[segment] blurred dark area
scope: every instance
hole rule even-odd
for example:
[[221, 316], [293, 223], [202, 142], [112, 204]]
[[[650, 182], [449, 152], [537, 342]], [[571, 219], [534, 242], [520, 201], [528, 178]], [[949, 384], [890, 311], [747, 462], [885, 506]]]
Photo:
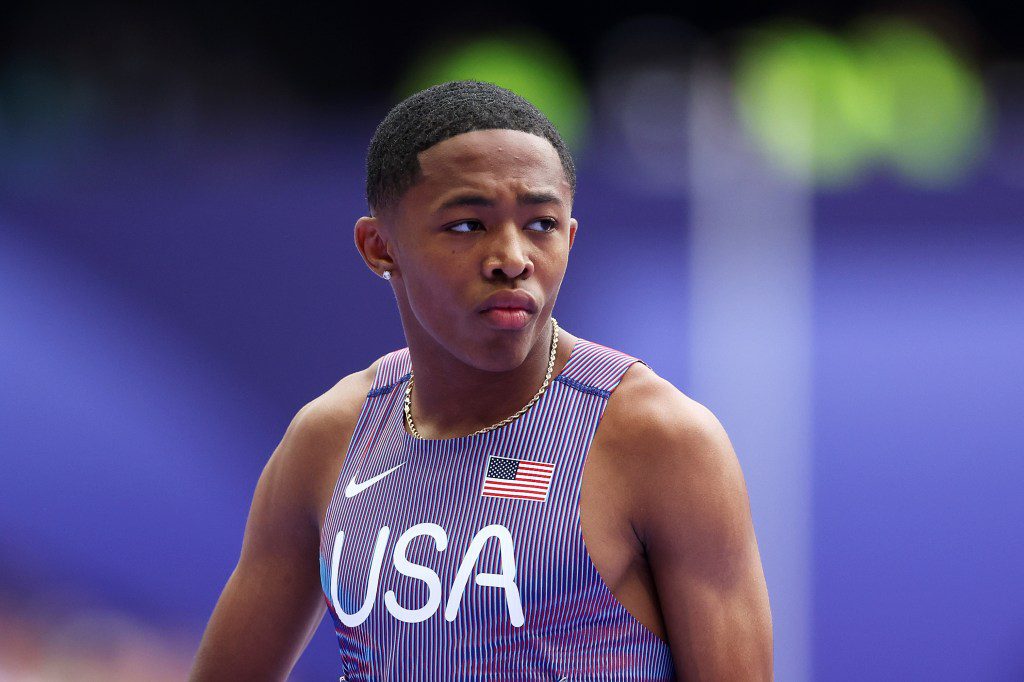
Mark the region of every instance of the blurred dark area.
[[41, 2], [4, 4], [0, 11], [0, 61], [22, 59], [45, 64], [69, 78], [87, 79], [91, 86], [122, 96], [121, 106], [141, 106], [177, 97], [219, 104], [255, 102], [332, 107], [368, 104], [365, 96], [379, 91], [381, 83], [396, 83], [413, 57], [429, 44], [462, 41], [497, 28], [529, 27], [546, 33], [570, 54], [586, 79], [593, 76], [601, 58], [600, 37], [632, 16], [678, 17], [706, 40], [727, 46], [737, 29], [780, 18], [802, 19], [828, 30], [843, 30], [854, 19], [875, 12], [913, 17], [957, 44], [960, 52], [982, 63], [1022, 56], [1024, 41], [1012, 5], [1001, 3], [940, 4], [934, 3], [695, 3], [682, 10], [677, 3], [631, 3], [611, 13], [547, 3], [516, 3], [498, 11], [481, 3], [409, 4], [398, 8], [386, 3], [269, 4], [232, 2], [206, 3], [187, 1], [156, 6], [133, 3]]

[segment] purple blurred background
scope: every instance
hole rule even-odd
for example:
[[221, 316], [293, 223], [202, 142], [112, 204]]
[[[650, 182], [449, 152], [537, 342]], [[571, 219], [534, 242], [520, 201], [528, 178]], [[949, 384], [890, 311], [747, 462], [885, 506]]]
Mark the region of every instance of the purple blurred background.
[[[578, 165], [577, 240], [555, 313], [567, 331], [636, 355], [723, 420], [745, 471], [775, 619], [776, 680], [1024, 680], [1024, 451], [1024, 56], [1013, 23], [995, 8], [924, 4], [910, 13], [889, 8], [706, 8], [670, 15], [643, 10], [599, 17], [520, 8], [513, 34], [487, 9], [445, 12], [424, 6], [396, 22], [394, 9], [180, 5], [166, 10], [45, 3], [4, 8], [0, 85], [0, 679], [182, 679], [238, 552], [257, 476], [297, 409], [345, 376], [405, 343], [391, 290], [367, 270], [353, 245], [352, 226], [364, 212], [364, 153], [377, 122], [406, 94], [459, 70], [451, 49], [488, 38], [546, 46], [523, 56], [524, 81], [499, 45], [471, 76], [519, 83], [571, 138]], [[292, 679], [336, 679], [341, 667], [328, 618], [310, 643]], [[883, 48], [905, 63], [905, 72], [877, 70]]]

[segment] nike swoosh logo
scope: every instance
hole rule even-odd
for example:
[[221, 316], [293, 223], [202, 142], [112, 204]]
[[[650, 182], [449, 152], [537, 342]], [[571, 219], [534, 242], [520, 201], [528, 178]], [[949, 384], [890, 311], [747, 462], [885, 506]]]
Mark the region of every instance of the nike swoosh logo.
[[356, 478], [358, 474], [354, 475], [346, 487], [344, 493], [346, 498], [352, 498], [373, 485], [403, 466], [407, 462], [403, 462], [395, 467], [357, 484]]

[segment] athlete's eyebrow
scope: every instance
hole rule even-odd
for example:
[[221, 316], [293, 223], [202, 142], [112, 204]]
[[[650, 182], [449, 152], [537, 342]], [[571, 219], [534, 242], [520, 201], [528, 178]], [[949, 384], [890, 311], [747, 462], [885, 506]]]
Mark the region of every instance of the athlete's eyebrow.
[[555, 193], [543, 192], [529, 192], [517, 195], [517, 199], [518, 203], [528, 205], [533, 205], [551, 203], [562, 205], [562, 201]]
[[[460, 194], [449, 199], [440, 205], [434, 213], [438, 213], [450, 208], [462, 206], [476, 206], [491, 207], [495, 204], [494, 200], [479, 194]], [[552, 203], [561, 206], [563, 202], [555, 193], [539, 191], [521, 193], [517, 195], [517, 203], [524, 205], [534, 205]]]

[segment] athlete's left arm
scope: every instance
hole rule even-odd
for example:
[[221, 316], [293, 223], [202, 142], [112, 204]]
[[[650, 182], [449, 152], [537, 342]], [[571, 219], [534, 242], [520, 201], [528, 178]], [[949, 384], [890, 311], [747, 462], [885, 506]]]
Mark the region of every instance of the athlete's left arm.
[[640, 421], [642, 452], [637, 453], [645, 466], [635, 485], [640, 501], [634, 524], [645, 548], [653, 576], [677, 673], [682, 680], [755, 681], [773, 680], [773, 635], [767, 588], [751, 517], [748, 495], [739, 462], [724, 428], [712, 412], [659, 377], [648, 382], [647, 414]]

